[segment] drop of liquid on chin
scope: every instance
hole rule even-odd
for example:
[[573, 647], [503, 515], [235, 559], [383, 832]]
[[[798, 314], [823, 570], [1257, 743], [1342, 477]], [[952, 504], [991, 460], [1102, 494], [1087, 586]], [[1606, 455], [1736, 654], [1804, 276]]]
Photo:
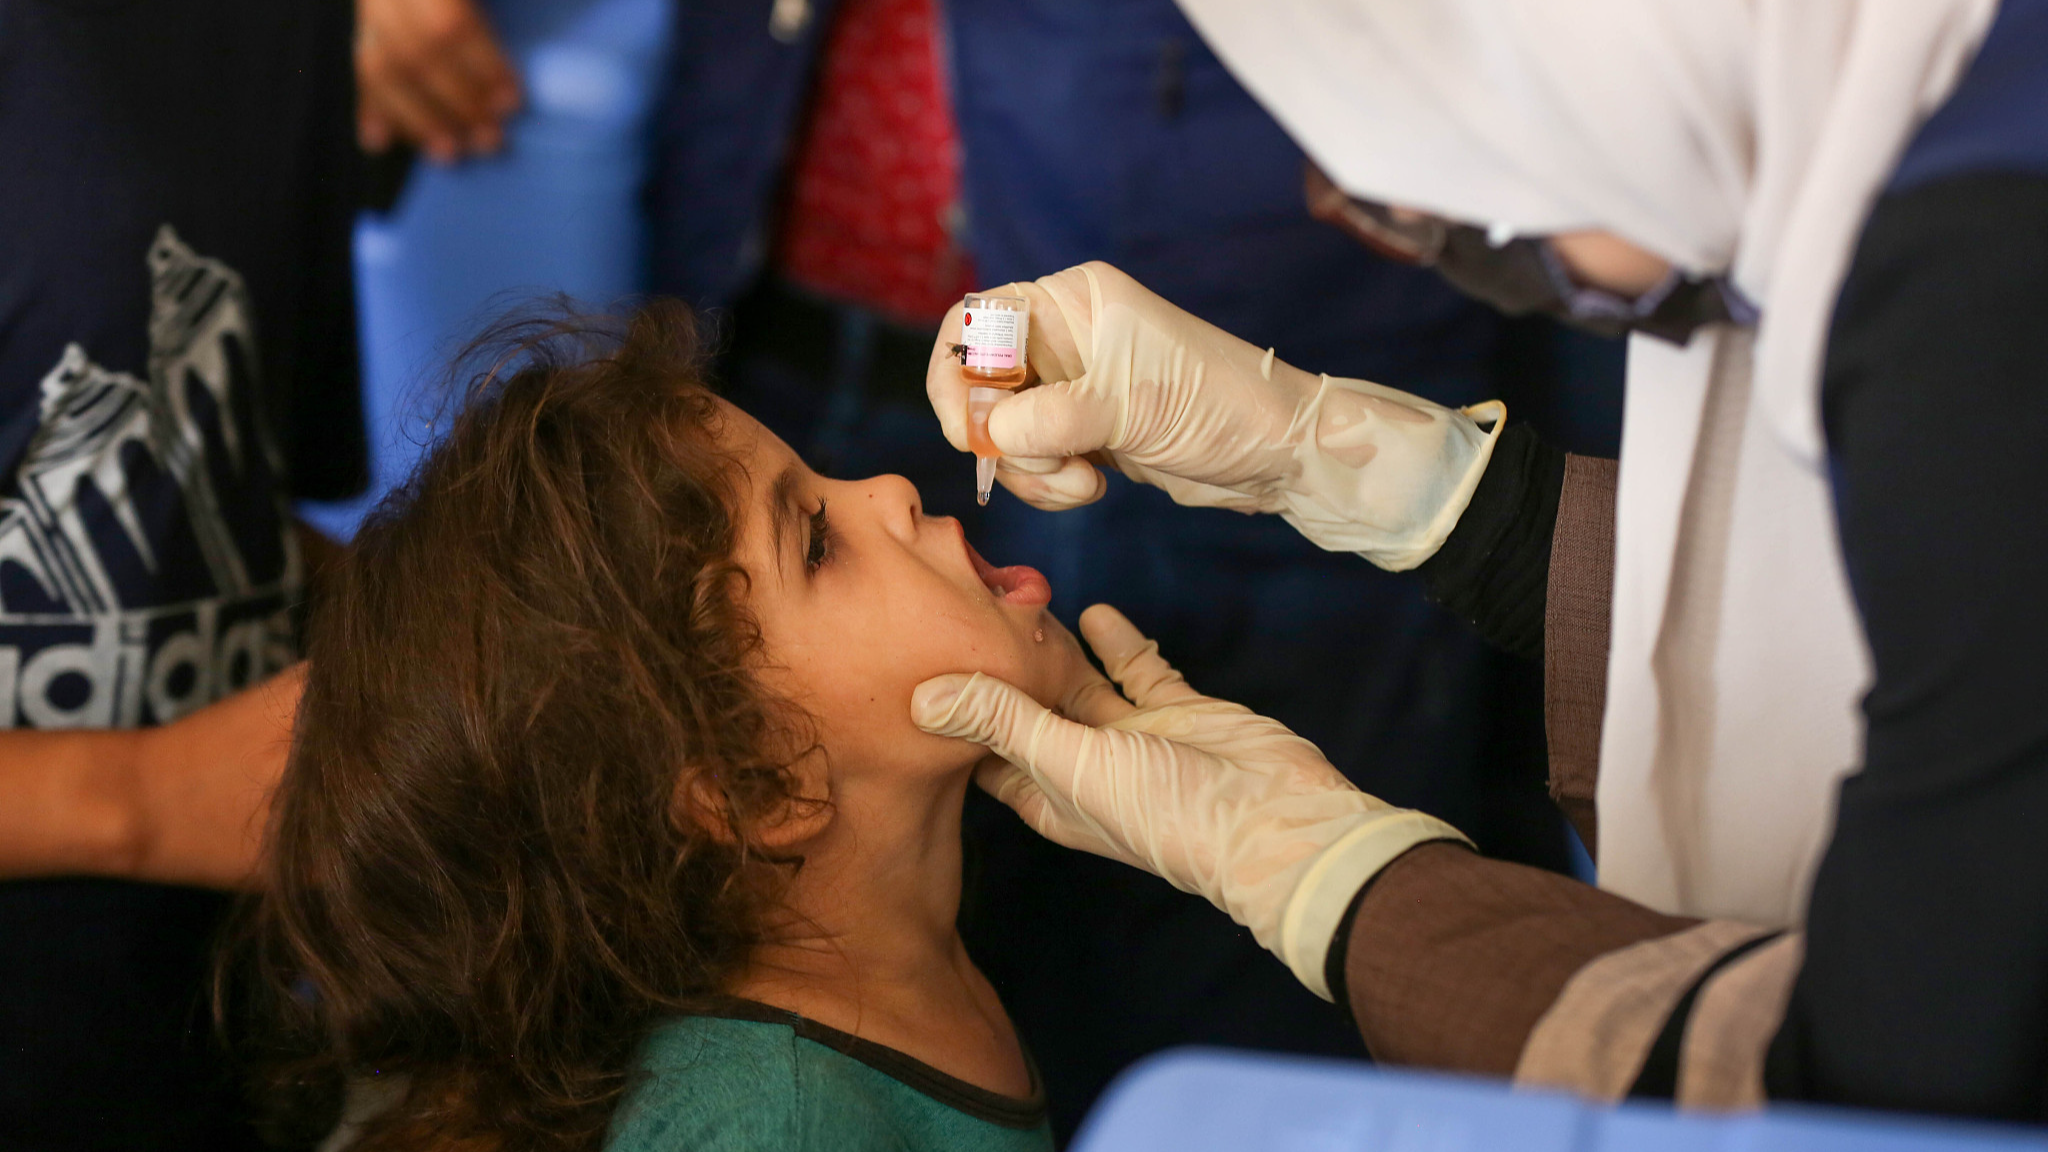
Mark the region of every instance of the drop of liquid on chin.
[[1044, 630], [1042, 628], [1034, 630], [1034, 640], [1041, 643], [1045, 640], [1045, 635]]

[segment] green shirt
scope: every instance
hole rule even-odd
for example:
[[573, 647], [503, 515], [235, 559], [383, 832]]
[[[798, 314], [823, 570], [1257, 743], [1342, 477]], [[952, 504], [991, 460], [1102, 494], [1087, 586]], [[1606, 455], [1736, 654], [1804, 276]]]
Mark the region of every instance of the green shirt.
[[642, 1050], [639, 1067], [646, 1076], [621, 1105], [613, 1121], [606, 1152], [735, 1152], [756, 1150], [842, 1152], [1050, 1152], [1052, 1145], [1041, 1088], [1028, 1101], [1007, 1097], [955, 1079], [896, 1050], [846, 1034], [796, 1014], [748, 1002], [736, 1002], [717, 1016], [682, 1017], [657, 1026]]

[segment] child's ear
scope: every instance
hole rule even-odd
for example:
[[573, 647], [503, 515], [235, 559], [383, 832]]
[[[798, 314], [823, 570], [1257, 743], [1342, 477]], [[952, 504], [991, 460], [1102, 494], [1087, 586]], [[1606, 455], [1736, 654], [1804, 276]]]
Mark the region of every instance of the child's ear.
[[[818, 836], [830, 825], [837, 811], [831, 803], [829, 780], [821, 753], [803, 756], [790, 770], [797, 786], [791, 795], [771, 811], [758, 815], [750, 831], [758, 847], [774, 851], [786, 850]], [[696, 773], [683, 788], [684, 817], [719, 842], [730, 846], [737, 842], [730, 801], [711, 774]]]
[[755, 829], [755, 838], [762, 847], [775, 851], [791, 849], [822, 834], [835, 818], [836, 810], [826, 797], [799, 796], [790, 798], [773, 822], [765, 821]]

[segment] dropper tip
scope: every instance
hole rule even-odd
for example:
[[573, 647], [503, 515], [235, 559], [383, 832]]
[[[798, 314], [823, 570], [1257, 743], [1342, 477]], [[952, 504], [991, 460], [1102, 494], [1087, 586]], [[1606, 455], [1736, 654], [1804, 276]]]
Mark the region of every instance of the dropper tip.
[[995, 457], [976, 457], [976, 487], [977, 505], [987, 506], [994, 482], [996, 461]]

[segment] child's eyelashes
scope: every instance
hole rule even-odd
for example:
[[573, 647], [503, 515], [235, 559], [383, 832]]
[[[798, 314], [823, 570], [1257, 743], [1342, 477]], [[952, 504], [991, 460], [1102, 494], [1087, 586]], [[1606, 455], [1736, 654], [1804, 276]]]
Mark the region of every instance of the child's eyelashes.
[[821, 499], [819, 509], [810, 516], [809, 537], [805, 559], [806, 573], [815, 573], [831, 557], [831, 530], [827, 515], [826, 502]]

